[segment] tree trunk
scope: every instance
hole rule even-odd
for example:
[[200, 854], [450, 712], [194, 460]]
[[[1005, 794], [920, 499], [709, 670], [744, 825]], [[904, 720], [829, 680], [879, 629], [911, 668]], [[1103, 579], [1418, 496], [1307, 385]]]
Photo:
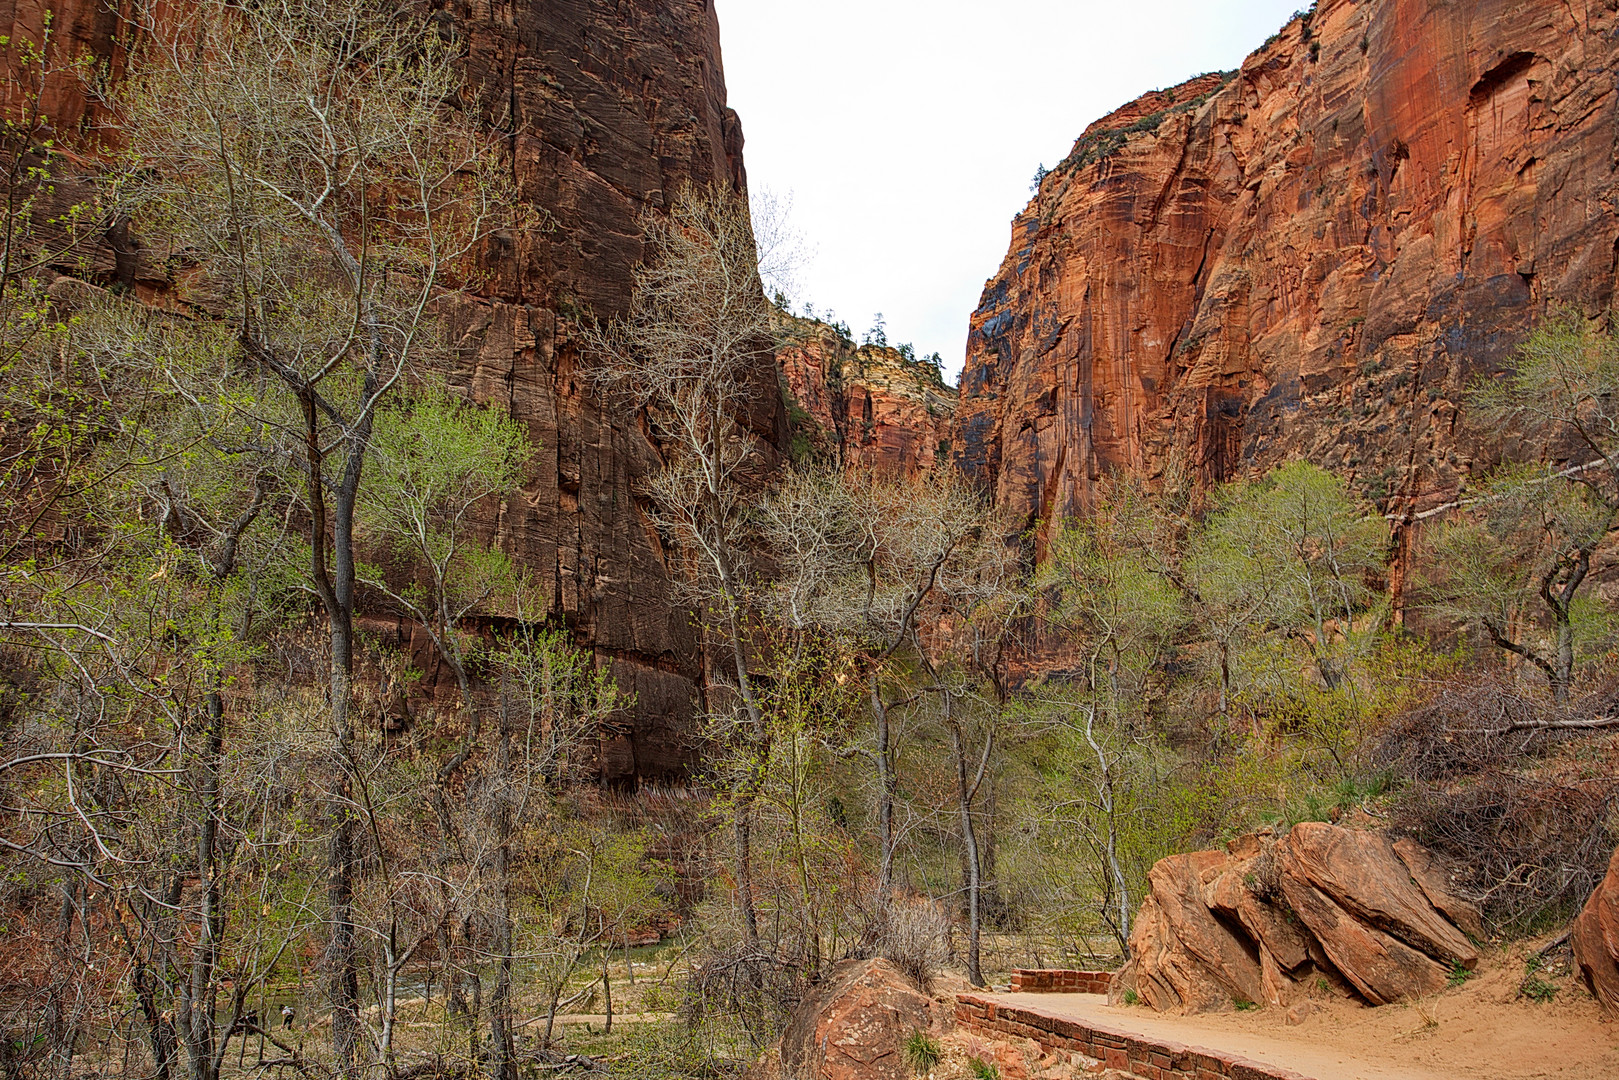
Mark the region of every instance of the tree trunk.
[[150, 968], [143, 960], [135, 959], [132, 967], [131, 984], [148, 1030], [148, 1038], [155, 1068], [155, 1080], [171, 1080], [177, 1047], [173, 1028], [158, 1006], [155, 981]]
[[1095, 705], [1087, 705], [1085, 735], [1087, 741], [1098, 760], [1101, 780], [1098, 786], [1098, 798], [1105, 822], [1104, 852], [1113, 884], [1114, 900], [1117, 906], [1117, 919], [1115, 930], [1124, 957], [1129, 958], [1128, 940], [1131, 930], [1131, 916], [1127, 885], [1117, 854], [1118, 845], [1111, 763], [1094, 736]]
[[[332, 732], [336, 745], [326, 809], [330, 832], [327, 865], [328, 936], [324, 965], [332, 1011], [332, 1043], [335, 1068], [343, 1080], [358, 1080], [358, 944], [352, 905], [358, 871], [352, 803], [353, 739], [350, 715], [352, 688], [354, 565], [352, 545], [354, 504], [360, 481], [369, 423], [359, 432], [350, 432], [351, 443], [332, 519], [328, 522], [324, 462], [314, 389], [310, 384], [294, 385], [302, 410], [304, 423], [306, 496], [309, 510], [310, 568], [311, 580], [328, 617], [330, 656], [329, 690]], [[332, 568], [328, 569], [327, 528], [331, 525]], [[256, 342], [245, 341], [254, 353], [263, 353]], [[364, 380], [368, 392], [372, 379]]]
[[328, 852], [327, 885], [329, 937], [325, 960], [332, 1011], [332, 1044], [337, 1070], [346, 1080], [355, 1080], [359, 1075], [357, 1056], [359, 1041], [358, 937], [353, 908], [359, 861], [355, 840], [357, 831], [352, 812], [352, 734], [348, 723], [351, 696], [352, 642], [349, 612], [343, 609], [332, 622], [332, 713], [339, 746], [339, 760], [334, 771], [335, 790], [329, 797], [330, 840]]
[[1551, 681], [1555, 704], [1560, 708], [1567, 707], [1574, 664], [1574, 652], [1573, 631], [1568, 619], [1566, 611], [1560, 612], [1556, 630], [1556, 653], [1554, 663], [1554, 669]]
[[960, 726], [950, 712], [950, 695], [947, 691], [942, 694], [946, 725], [950, 733], [957, 774], [958, 813], [965, 858], [968, 930], [967, 972], [969, 983], [980, 988], [985, 985], [981, 971], [981, 868], [979, 848], [973, 822], [972, 803], [983, 774], [980, 768], [978, 781], [969, 781], [965, 744]]
[[753, 890], [751, 819], [752, 797], [744, 791], [738, 793], [733, 811], [734, 817], [734, 837], [738, 870], [738, 900], [742, 914], [747, 941], [751, 948], [757, 948], [759, 940], [758, 922]]
[[511, 908], [510, 848], [513, 830], [512, 807], [506, 786], [513, 772], [512, 749], [512, 729], [508, 693], [503, 679], [495, 769], [501, 779], [492, 793], [491, 815], [495, 842], [492, 868], [495, 878], [496, 907], [492, 948], [496, 962], [495, 981], [490, 1003], [491, 1060], [490, 1073], [492, 1080], [517, 1080], [512, 1005], [512, 977], [514, 961], [514, 932]]
[[605, 1005], [605, 1013], [604, 1034], [611, 1034], [613, 1019], [613, 1012], [610, 976], [610, 946], [604, 929], [602, 951], [602, 981]]
[[871, 695], [877, 745], [875, 754], [879, 783], [878, 804], [880, 859], [878, 888], [880, 900], [886, 900], [892, 891], [893, 881], [894, 841], [893, 825], [895, 784], [890, 731], [886, 706], [882, 699], [879, 674], [873, 670], [871, 677]]
[[217, 1074], [217, 1033], [215, 1025], [216, 997], [215, 973], [219, 959], [224, 923], [219, 875], [217, 838], [220, 810], [220, 773], [224, 737], [225, 711], [220, 693], [214, 688], [205, 697], [209, 728], [201, 764], [200, 805], [201, 816], [196, 851], [200, 907], [188, 981], [182, 991], [177, 1017], [185, 1044], [192, 1080], [213, 1080]]

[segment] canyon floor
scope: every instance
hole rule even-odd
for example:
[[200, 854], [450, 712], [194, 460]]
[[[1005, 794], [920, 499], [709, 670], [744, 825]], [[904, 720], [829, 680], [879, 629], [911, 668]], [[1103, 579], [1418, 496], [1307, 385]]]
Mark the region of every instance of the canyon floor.
[[1549, 1002], [1534, 1002], [1519, 995], [1525, 969], [1521, 954], [1496, 954], [1483, 961], [1475, 977], [1459, 987], [1411, 1004], [1369, 1009], [1341, 1000], [1316, 1001], [1310, 1015], [1297, 1025], [1289, 1025], [1285, 1009], [1186, 1016], [1161, 1015], [1139, 1006], [1110, 1007], [1103, 996], [1080, 994], [997, 994], [997, 1001], [1211, 1050], [1237, 1054], [1261, 1063], [1280, 1066], [1316, 1080], [1530, 1080], [1576, 1080], [1619, 1075], [1619, 1021], [1604, 1020], [1597, 1004], [1573, 978], [1556, 979], [1557, 995]]

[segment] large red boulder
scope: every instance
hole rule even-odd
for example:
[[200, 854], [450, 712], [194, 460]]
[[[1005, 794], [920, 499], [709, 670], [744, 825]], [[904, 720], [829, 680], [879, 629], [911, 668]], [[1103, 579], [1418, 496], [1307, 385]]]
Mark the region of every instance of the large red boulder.
[[1474, 905], [1459, 895], [1450, 875], [1431, 852], [1409, 838], [1403, 838], [1394, 842], [1393, 849], [1410, 872], [1411, 877], [1431, 903], [1449, 920], [1474, 940], [1483, 940], [1485, 932], [1480, 914]]
[[1261, 1001], [1264, 995], [1257, 953], [1229, 926], [1217, 918], [1204, 899], [1205, 886], [1228, 868], [1232, 860], [1226, 853], [1209, 851], [1177, 855], [1159, 861], [1149, 872], [1151, 892], [1132, 936], [1132, 953], [1141, 957], [1138, 969], [1142, 977], [1138, 992], [1158, 1009], [1194, 1012], [1229, 1007], [1236, 1001]]
[[1381, 1005], [1436, 992], [1446, 985], [1447, 969], [1426, 955], [1361, 920], [1307, 881], [1285, 874], [1282, 879], [1283, 894], [1294, 912], [1320, 943], [1329, 961], [1372, 1005]]
[[939, 1006], [887, 959], [841, 961], [831, 966], [822, 979], [795, 1009], [782, 1034], [779, 1050], [780, 1074], [787, 1077], [820, 1080], [910, 1080], [910, 1069], [904, 1055], [904, 1043], [913, 1031], [936, 1028]]
[[1610, 861], [1606, 875], [1587, 902], [1574, 924], [1571, 937], [1575, 960], [1588, 987], [1605, 1008], [1619, 1013], [1619, 850]]
[[1248, 1002], [1284, 1005], [1316, 982], [1378, 1006], [1443, 989], [1455, 966], [1472, 967], [1479, 957], [1470, 936], [1483, 933], [1478, 911], [1453, 886], [1436, 856], [1411, 842], [1320, 823], [1301, 823], [1280, 839], [1269, 833], [1237, 839], [1224, 851], [1198, 852], [1161, 859], [1149, 874], [1150, 887], [1130, 938], [1131, 958], [1109, 987], [1111, 1000], [1140, 1000], [1160, 1011], [1199, 1012]]
[[1278, 860], [1283, 882], [1294, 880], [1311, 884], [1363, 922], [1440, 961], [1472, 969], [1478, 961], [1478, 950], [1456, 926], [1447, 919], [1417, 884], [1406, 862], [1399, 858], [1386, 834], [1337, 827], [1317, 821], [1297, 824], [1278, 847]]

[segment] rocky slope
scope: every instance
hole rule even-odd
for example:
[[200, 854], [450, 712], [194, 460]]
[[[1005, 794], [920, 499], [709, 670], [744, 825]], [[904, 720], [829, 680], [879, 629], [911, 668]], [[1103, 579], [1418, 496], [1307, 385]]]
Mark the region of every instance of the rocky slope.
[[947, 462], [957, 394], [929, 361], [910, 358], [887, 346], [856, 345], [825, 322], [783, 315], [780, 330], [783, 343], [776, 352], [785, 384], [795, 453], [814, 452], [854, 470], [870, 470], [886, 476], [919, 475]]
[[1615, 213], [1618, 39], [1614, 0], [1570, 4], [1513, 0], [1322, 0], [1308, 17], [1296, 18], [1232, 74], [1207, 76], [1143, 98], [1091, 126], [1014, 222], [1011, 249], [972, 317], [955, 444], [957, 463], [1015, 512], [1044, 518], [1081, 511], [1113, 469], [1159, 478], [1172, 469], [1215, 483], [1300, 457], [1334, 468], [1396, 515], [1444, 502], [1472, 469], [1499, 456], [1507, 439], [1458, 424], [1457, 393], [1477, 374], [1498, 370], [1534, 319], [1558, 302], [1597, 316], [1614, 300], [1619, 220]]
[[[605, 415], [581, 378], [577, 326], [583, 311], [607, 318], [625, 309], [640, 248], [638, 216], [690, 182], [745, 188], [740, 122], [726, 102], [716, 17], [711, 0], [455, 0], [435, 5], [457, 27], [467, 47], [467, 102], [513, 132], [514, 168], [524, 197], [548, 214], [551, 226], [491, 255], [495, 272], [485, 296], [456, 310], [450, 322], [460, 357], [450, 383], [505, 409], [525, 424], [539, 452], [529, 483], [486, 528], [549, 588], [553, 611], [614, 667], [623, 686], [636, 694], [636, 709], [602, 747], [603, 770], [609, 780], [668, 779], [681, 775], [692, 753], [686, 741], [703, 682], [702, 653], [685, 614], [669, 604], [669, 569], [635, 495], [638, 480], [658, 465], [658, 455], [635, 418]], [[60, 55], [89, 54], [118, 68], [117, 17], [103, 0], [19, 0], [0, 13], [0, 33], [38, 41], [48, 7]], [[53, 76], [42, 97], [59, 133], [92, 126], [96, 118], [72, 74]], [[759, 407], [751, 425], [770, 443], [786, 431], [776, 377], [766, 354], [761, 359]], [[403, 643], [412, 636], [402, 624], [393, 630]], [[421, 650], [432, 684], [431, 653]]]

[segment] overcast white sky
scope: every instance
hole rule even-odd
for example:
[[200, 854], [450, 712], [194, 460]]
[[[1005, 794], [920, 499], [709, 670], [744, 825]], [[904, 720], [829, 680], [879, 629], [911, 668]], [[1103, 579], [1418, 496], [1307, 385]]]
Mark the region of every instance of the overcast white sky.
[[1201, 72], [1234, 68], [1308, 0], [717, 0], [729, 101], [742, 117], [749, 185], [793, 198], [792, 222], [814, 248], [793, 301], [833, 309], [858, 335], [883, 311], [891, 343], [913, 341], [920, 355], [939, 350], [952, 381], [962, 364], [969, 315], [1009, 246], [1011, 217], [1026, 204], [1036, 166], [1057, 164], [1087, 123], [1148, 90], [1171, 86]]

